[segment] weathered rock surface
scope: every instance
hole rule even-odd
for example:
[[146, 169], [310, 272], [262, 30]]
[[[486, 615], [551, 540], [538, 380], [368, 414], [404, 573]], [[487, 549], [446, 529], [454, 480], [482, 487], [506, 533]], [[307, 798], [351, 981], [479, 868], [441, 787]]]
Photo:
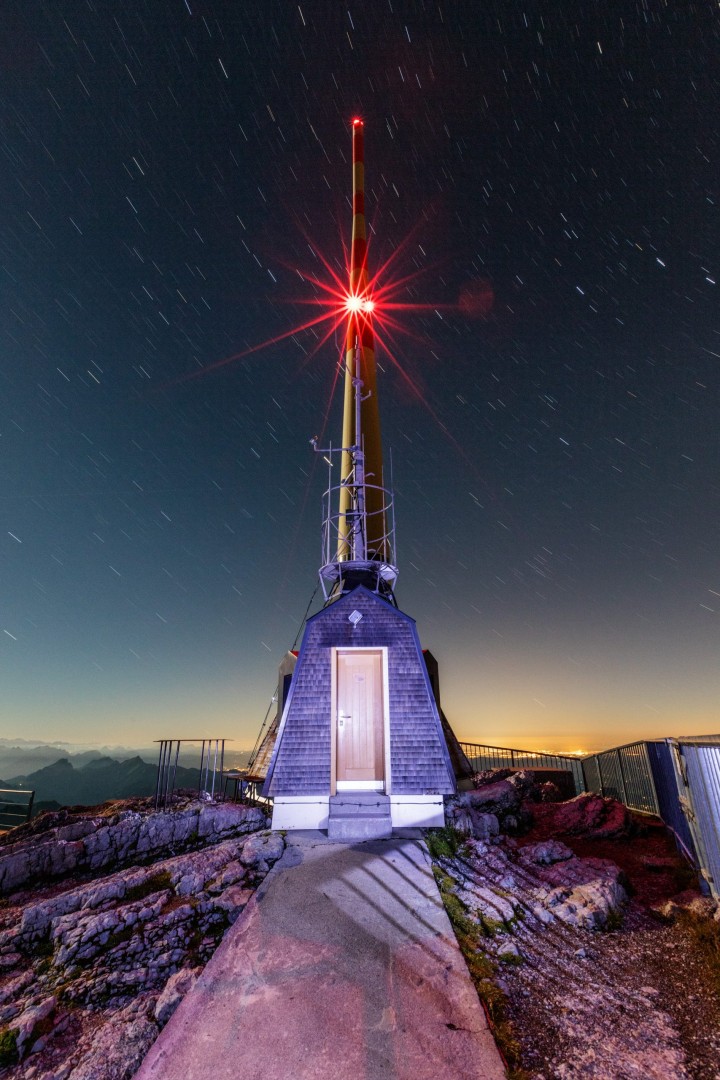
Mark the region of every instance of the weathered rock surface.
[[632, 816], [625, 806], [616, 800], [592, 793], [584, 793], [564, 802], [557, 802], [559, 793], [555, 785], [536, 782], [530, 770], [493, 769], [477, 774], [475, 778], [477, 788], [446, 799], [446, 817], [448, 824], [463, 833], [484, 841], [499, 833], [522, 835], [530, 826], [539, 810], [533, 810], [536, 804], [552, 803], [552, 833], [557, 836], [575, 836], [590, 839], [605, 839], [630, 835], [634, 827]]
[[509, 770], [489, 770], [476, 776], [477, 788], [446, 799], [446, 821], [460, 832], [471, 835], [478, 839], [485, 840], [501, 832], [513, 834], [522, 832], [532, 819], [531, 813], [524, 803], [537, 791], [532, 773], [524, 770], [513, 772]]
[[[128, 800], [122, 803], [109, 803], [89, 813], [62, 811], [41, 816], [37, 821], [7, 833], [0, 839], [0, 897], [33, 884], [84, 872], [95, 873], [107, 867], [115, 868], [150, 861], [160, 852], [183, 851], [197, 846], [210, 838], [214, 841], [254, 831], [265, 824], [264, 810], [246, 806], [244, 815], [238, 815], [236, 804], [217, 804], [192, 801], [178, 809], [163, 813], [144, 812]], [[151, 800], [136, 800], [138, 807], [147, 806]]]
[[595, 961], [612, 935], [601, 933], [613, 911], [617, 919], [627, 900], [617, 867], [605, 860], [577, 858], [559, 842], [536, 844], [520, 850], [512, 840], [500, 839], [488, 844], [470, 839], [455, 857], [438, 860], [467, 916], [478, 925], [477, 945], [497, 966], [496, 984], [508, 995], [511, 1015], [522, 1033], [530, 1010], [543, 1018], [532, 1021], [545, 1033], [540, 1057], [528, 1054], [533, 1080], [590, 1080], [619, 1080], [636, 1076], [666, 1080], [690, 1080], [676, 1027], [656, 1002], [653, 988], [640, 992], [626, 972], [612, 965], [600, 966]]
[[[229, 927], [237, 919], [258, 884], [285, 849], [281, 835], [256, 831], [267, 823], [260, 808], [192, 802], [168, 814], [130, 808], [66, 820], [0, 848], [0, 871], [16, 888], [0, 907], [0, 1075], [26, 1080], [128, 1080]], [[56, 883], [29, 891], [28, 885], [46, 866]], [[126, 865], [135, 857], [148, 865]], [[126, 866], [117, 870], [113, 858]]]
[[711, 919], [720, 922], [720, 901], [704, 896], [699, 896], [695, 890], [688, 890], [675, 895], [663, 904], [658, 906], [659, 913], [669, 919], [673, 919], [682, 914], [688, 914], [703, 919]]
[[441, 863], [455, 881], [454, 892], [466, 908], [489, 925], [504, 924], [506, 932], [519, 919], [528, 926], [534, 921], [547, 926], [558, 922], [586, 929], [603, 929], [614, 914], [619, 915], [627, 899], [621, 870], [609, 860], [576, 858], [566, 846], [555, 841], [551, 848], [554, 862], [547, 861], [548, 842], [517, 850], [512, 841], [500, 838], [491, 843], [469, 840], [467, 846], [472, 858]]
[[629, 835], [633, 827], [633, 820], [627, 808], [617, 800], [592, 793], [583, 793], [575, 798], [557, 805], [553, 818], [553, 829], [557, 835], [580, 836], [592, 839], [614, 838], [623, 835]]
[[[677, 895], [678, 884], [688, 881], [688, 873], [661, 823], [635, 819], [616, 801], [588, 795], [560, 804], [546, 801], [541, 784], [525, 794], [521, 806], [532, 813], [531, 836], [516, 840], [488, 833], [482, 814], [490, 808], [485, 794], [472, 791], [467, 801], [450, 800], [454, 821], [470, 839], [454, 858], [438, 857], [442, 885], [454, 894], [447, 907], [460, 912], [460, 933], [494, 964], [494, 984], [505, 996], [504, 1014], [513, 1026], [521, 1050], [520, 1061], [528, 1080], [633, 1080], [638, 1077], [666, 1080], [720, 1080], [720, 987], [717, 983], [717, 924], [720, 920], [720, 903], [700, 896], [695, 888]], [[495, 819], [501, 833], [512, 807], [507, 789], [496, 782], [508, 780], [507, 770], [486, 773], [482, 778], [502, 807]], [[634, 897], [627, 901], [625, 877], [617, 862], [627, 869]], [[467, 926], [474, 924], [477, 931], [468, 938]]]

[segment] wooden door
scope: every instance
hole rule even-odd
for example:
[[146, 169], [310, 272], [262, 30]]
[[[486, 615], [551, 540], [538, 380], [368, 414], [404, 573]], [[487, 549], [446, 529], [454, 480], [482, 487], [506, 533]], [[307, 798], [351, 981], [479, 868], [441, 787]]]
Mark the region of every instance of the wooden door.
[[349, 651], [337, 653], [337, 781], [382, 781], [384, 777], [383, 748], [383, 729], [384, 725], [382, 652]]

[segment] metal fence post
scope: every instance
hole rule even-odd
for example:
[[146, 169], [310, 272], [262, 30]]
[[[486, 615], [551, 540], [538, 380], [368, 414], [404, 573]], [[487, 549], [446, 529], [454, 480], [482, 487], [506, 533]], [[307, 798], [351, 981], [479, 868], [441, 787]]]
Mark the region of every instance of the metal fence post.
[[620, 748], [615, 751], [616, 755], [621, 788], [622, 796], [622, 801], [625, 805], [629, 805], [627, 787], [626, 788], [625, 774], [623, 769], [622, 758]]

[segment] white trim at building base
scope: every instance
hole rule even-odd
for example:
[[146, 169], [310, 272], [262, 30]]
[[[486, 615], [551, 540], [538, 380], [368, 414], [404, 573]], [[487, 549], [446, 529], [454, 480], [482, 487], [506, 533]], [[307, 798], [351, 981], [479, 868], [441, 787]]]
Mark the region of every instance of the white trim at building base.
[[[329, 813], [329, 796], [313, 795], [315, 796], [277, 796], [273, 801], [272, 830], [327, 830]], [[445, 823], [443, 795], [421, 795], [390, 795], [392, 829], [442, 827]]]
[[393, 828], [422, 828], [441, 827], [445, 826], [444, 805], [443, 795], [417, 795], [391, 795], [391, 815]]
[[327, 830], [329, 813], [329, 796], [313, 795], [315, 796], [287, 796], [275, 797], [273, 801], [272, 830]]

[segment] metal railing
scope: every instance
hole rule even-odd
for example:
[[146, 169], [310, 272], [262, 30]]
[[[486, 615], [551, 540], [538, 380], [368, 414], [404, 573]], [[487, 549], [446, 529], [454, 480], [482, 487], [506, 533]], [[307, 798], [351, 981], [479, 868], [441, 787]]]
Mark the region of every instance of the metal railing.
[[674, 835], [678, 846], [694, 865], [714, 897], [720, 898], [720, 735], [694, 737], [687, 736], [629, 744], [586, 757], [582, 762], [587, 790], [616, 798], [631, 809], [659, 816]]
[[616, 799], [632, 809], [660, 816], [660, 812], [647, 743], [636, 742], [591, 755], [582, 759], [582, 767], [586, 789]]
[[34, 790], [6, 789], [0, 789], [0, 830], [7, 830], [28, 822], [31, 818], [35, 792]]
[[459, 744], [474, 771], [479, 772], [487, 769], [502, 768], [538, 770], [557, 770], [571, 773], [576, 794], [582, 793], [586, 788], [581, 760], [570, 755], [563, 755], [461, 742]]
[[204, 794], [211, 799], [219, 798], [224, 766], [225, 739], [204, 739], [170, 739], [156, 740], [159, 744], [159, 756], [155, 795], [155, 809], [167, 809], [172, 805], [180, 753], [182, 744], [200, 744], [200, 762], [198, 792], [200, 796]]

